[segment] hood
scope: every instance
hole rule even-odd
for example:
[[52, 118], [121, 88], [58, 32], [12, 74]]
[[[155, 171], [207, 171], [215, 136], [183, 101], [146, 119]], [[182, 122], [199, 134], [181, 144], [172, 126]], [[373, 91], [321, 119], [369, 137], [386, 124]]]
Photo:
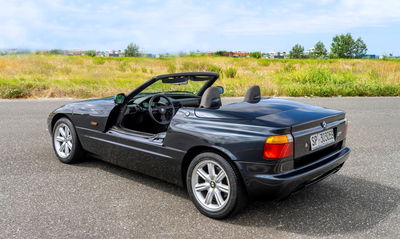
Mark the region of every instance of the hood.
[[75, 102], [72, 104], [88, 103], [98, 103], [102, 104], [107, 103], [105, 104], [112, 103], [114, 104], [114, 98], [112, 97], [105, 97], [103, 98], [89, 99]]
[[115, 105], [113, 97], [105, 97], [107, 98], [92, 99], [80, 101], [73, 103], [72, 102], [73, 108], [73, 113], [82, 114], [99, 115], [104, 116], [108, 116], [110, 112], [115, 106]]

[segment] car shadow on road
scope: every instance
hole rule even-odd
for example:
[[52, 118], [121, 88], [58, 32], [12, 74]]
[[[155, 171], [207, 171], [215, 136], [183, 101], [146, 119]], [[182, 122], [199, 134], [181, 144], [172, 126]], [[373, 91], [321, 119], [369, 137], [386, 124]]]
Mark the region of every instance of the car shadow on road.
[[259, 201], [251, 203], [244, 212], [231, 219], [225, 221], [228, 223], [255, 227], [272, 227], [278, 230], [313, 236], [326, 236], [364, 230], [369, 229], [383, 220], [397, 208], [400, 201], [400, 190], [377, 183], [365, 180], [337, 174], [323, 181], [297, 193], [285, 200], [280, 202], [263, 202]]
[[153, 188], [157, 190], [160, 190], [167, 193], [189, 200], [188, 196], [186, 192], [183, 188], [171, 183], [166, 182], [162, 180], [140, 173], [135, 171], [120, 167], [116, 165], [90, 157], [88, 157], [82, 162], [74, 165], [74, 166], [85, 167], [89, 167], [98, 168], [105, 171], [133, 181]]
[[[325, 180], [303, 190], [280, 202], [269, 202], [257, 201], [251, 202], [245, 210], [232, 218], [222, 221], [224, 223], [249, 227], [267, 227], [298, 234], [314, 236], [326, 236], [358, 231], [363, 231], [369, 229], [383, 220], [397, 208], [400, 202], [400, 190], [374, 182], [339, 174], [335, 174]], [[75, 166], [88, 167], [94, 167], [139, 183], [184, 199], [189, 200], [186, 191], [182, 188], [155, 178], [110, 164], [96, 159], [89, 159]], [[195, 210], [194, 207], [187, 210]]]

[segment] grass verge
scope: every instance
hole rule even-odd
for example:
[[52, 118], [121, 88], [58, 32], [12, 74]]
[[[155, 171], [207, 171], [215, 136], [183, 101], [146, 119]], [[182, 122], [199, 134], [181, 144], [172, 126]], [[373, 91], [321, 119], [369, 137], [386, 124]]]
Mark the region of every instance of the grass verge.
[[70, 97], [83, 98], [109, 96], [121, 92], [127, 93], [155, 75], [177, 72], [194, 71], [211, 71], [219, 73], [221, 77], [216, 84], [225, 87], [225, 96], [243, 96], [248, 87], [256, 84], [261, 86], [263, 95], [292, 96], [400, 96], [400, 60], [347, 60], [339, 59], [335, 60], [255, 59], [251, 58], [201, 57], [174, 57], [154, 59], [148, 58], [108, 58], [77, 56], [43, 55], [35, 55], [16, 55], [0, 56], [0, 98]]

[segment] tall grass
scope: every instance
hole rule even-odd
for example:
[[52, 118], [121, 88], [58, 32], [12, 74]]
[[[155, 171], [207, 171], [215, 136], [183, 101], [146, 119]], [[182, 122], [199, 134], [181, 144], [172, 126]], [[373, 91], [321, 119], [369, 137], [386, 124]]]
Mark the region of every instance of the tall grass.
[[221, 77], [215, 84], [225, 87], [225, 96], [243, 96], [248, 87], [256, 84], [260, 85], [263, 95], [310, 96], [400, 96], [400, 60], [356, 60], [270, 59], [236, 58], [197, 56], [160, 58], [161, 59], [141, 58], [110, 58], [75, 56], [65, 56], [55, 55], [51, 56], [35, 55], [9, 55], [0, 57], [0, 98], [68, 97], [76, 97], [80, 98], [108, 96], [121, 92], [128, 92], [155, 75], [178, 72], [197, 71], [211, 71], [219, 73]]

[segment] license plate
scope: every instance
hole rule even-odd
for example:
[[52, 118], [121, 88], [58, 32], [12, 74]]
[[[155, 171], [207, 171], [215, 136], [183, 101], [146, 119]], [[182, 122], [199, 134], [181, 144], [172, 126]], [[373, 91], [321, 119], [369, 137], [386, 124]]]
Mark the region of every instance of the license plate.
[[310, 136], [311, 148], [311, 150], [314, 150], [324, 146], [332, 143], [335, 142], [334, 134], [333, 129], [330, 129]]

